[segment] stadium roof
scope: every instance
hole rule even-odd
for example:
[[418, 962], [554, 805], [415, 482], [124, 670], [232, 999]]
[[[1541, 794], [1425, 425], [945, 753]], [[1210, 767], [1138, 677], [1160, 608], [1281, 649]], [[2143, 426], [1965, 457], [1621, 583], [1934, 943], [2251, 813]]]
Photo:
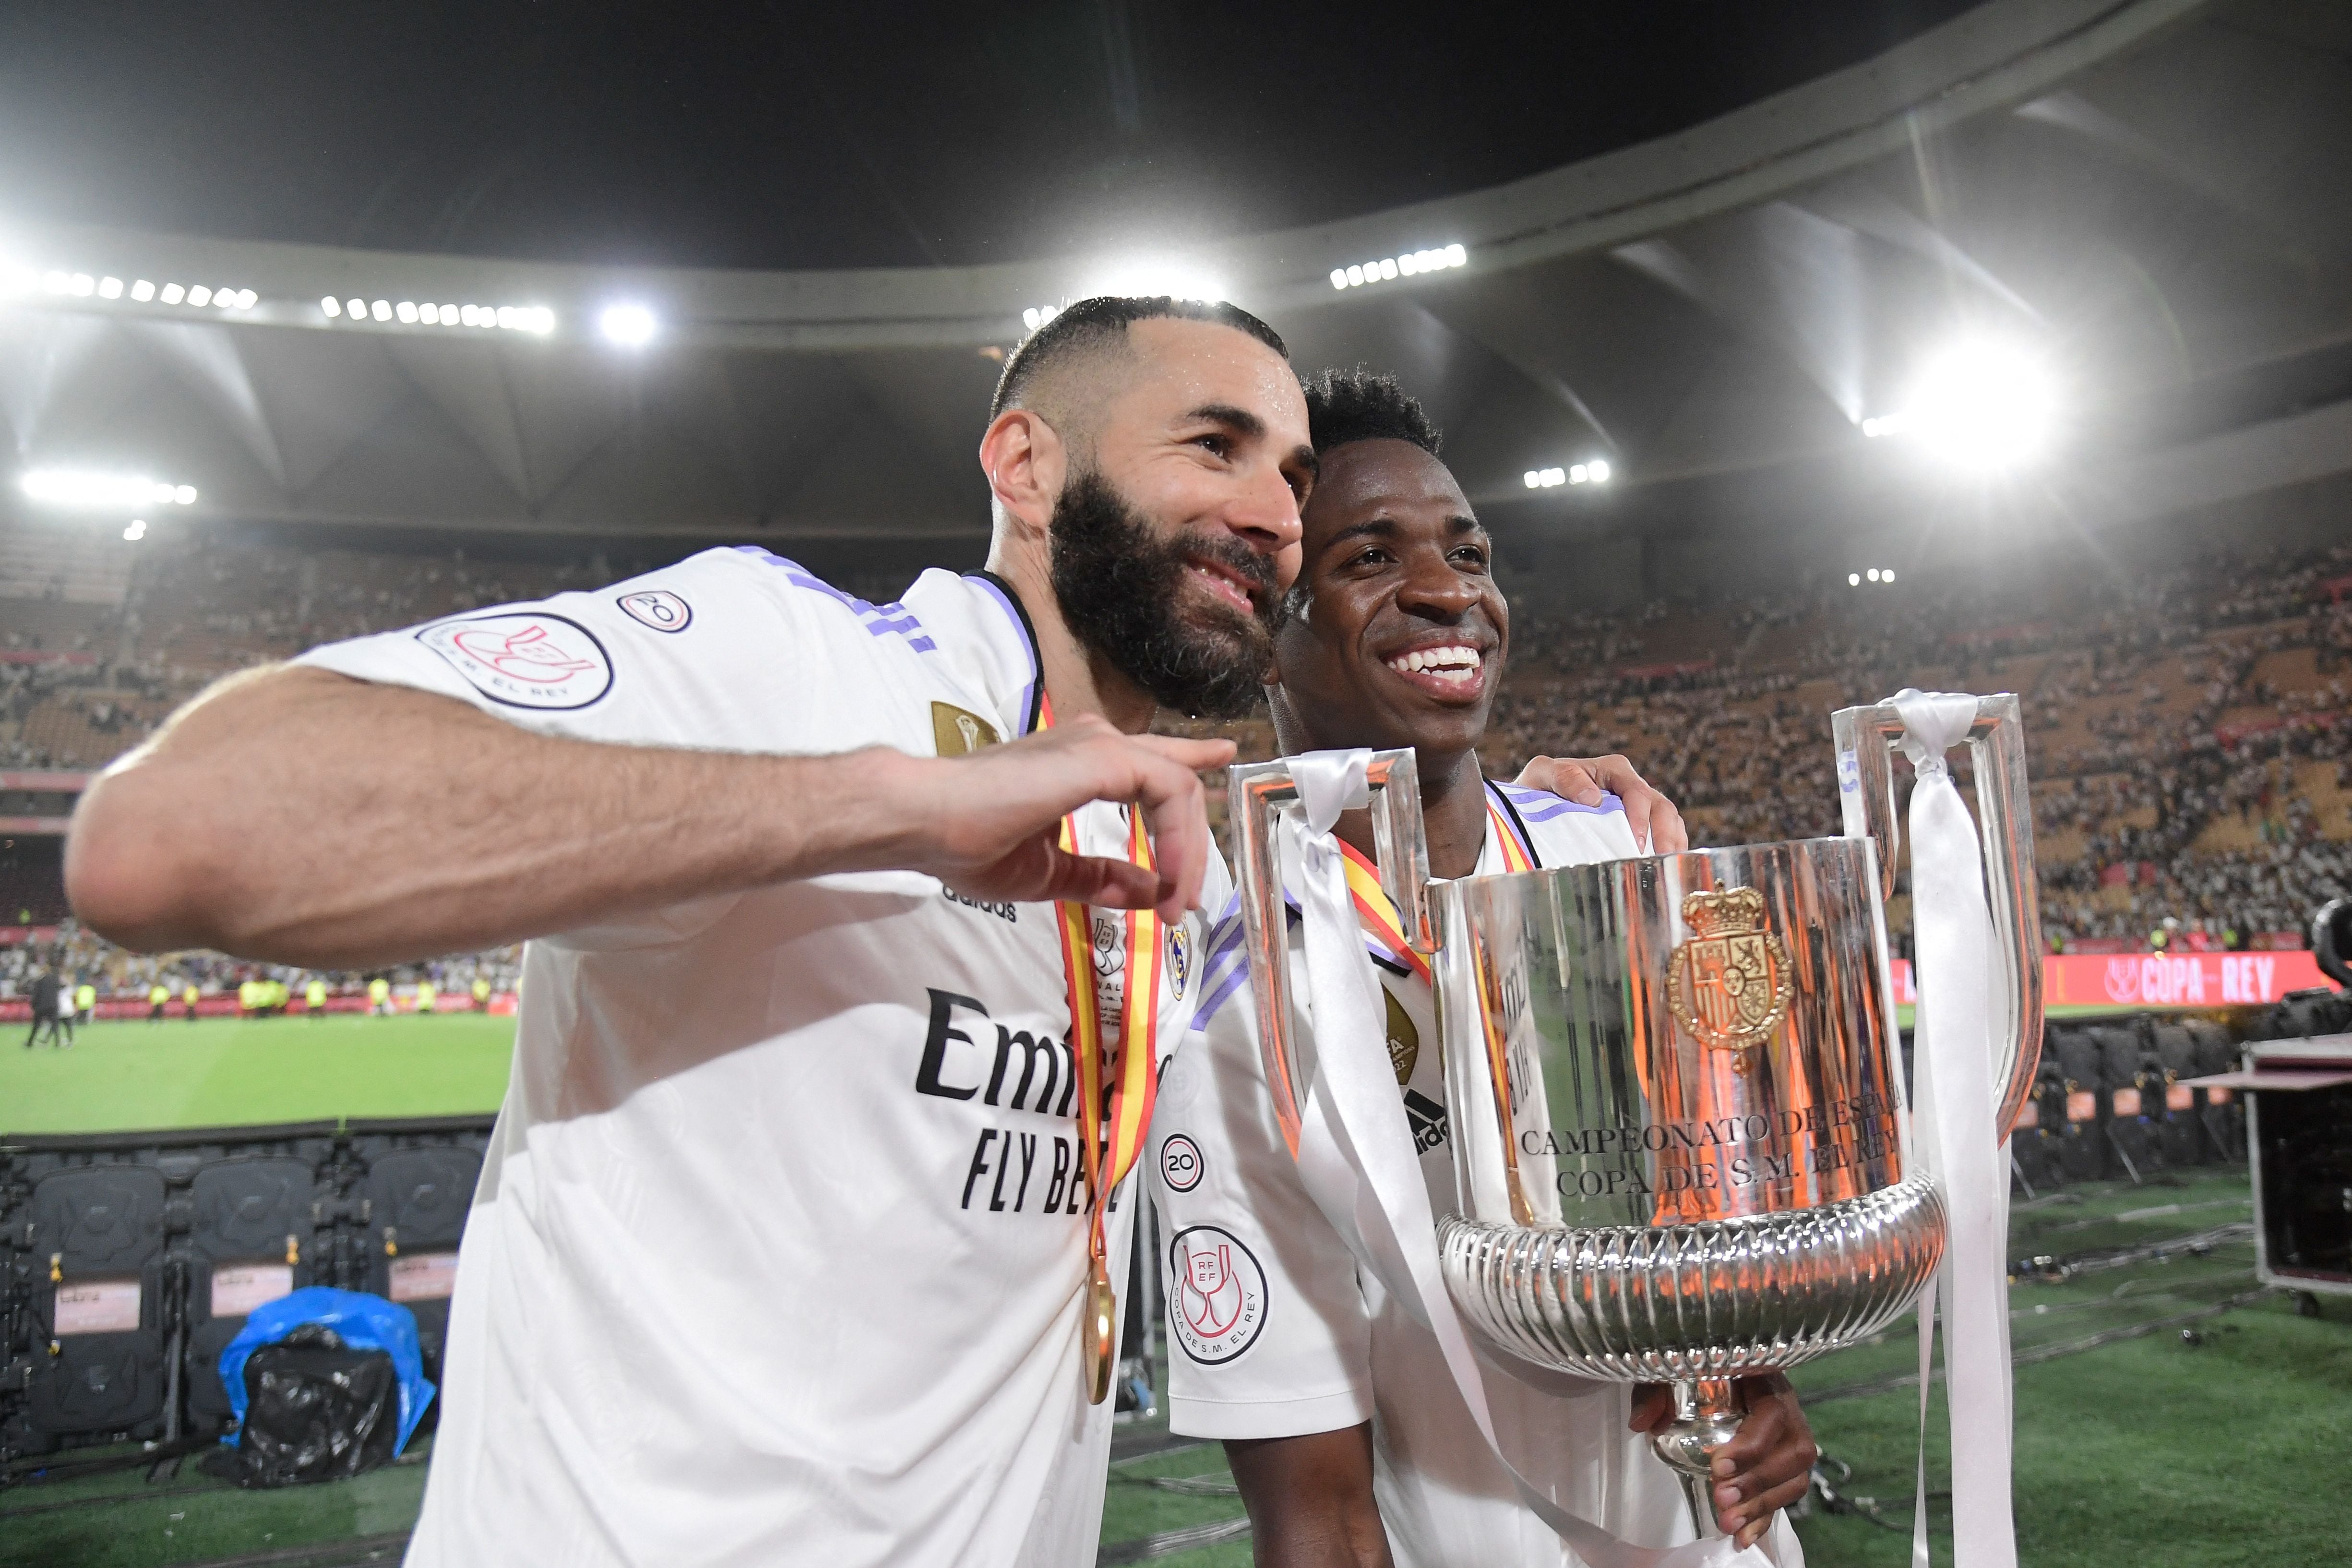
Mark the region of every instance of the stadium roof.
[[[1336, 172], [1325, 142], [1303, 141], [1283, 167], [1310, 223], [1085, 245], [1078, 219], [992, 223], [985, 201], [899, 235], [963, 264], [772, 270], [603, 266], [136, 231], [0, 216], [0, 411], [16, 468], [136, 473], [197, 490], [184, 517], [766, 540], [972, 537], [987, 525], [973, 450], [1001, 357], [1033, 310], [1103, 289], [1221, 294], [1273, 320], [1303, 367], [1363, 362], [1399, 372], [1448, 428], [1448, 456], [1489, 516], [1563, 529], [1783, 527], [1829, 517], [1854, 526], [1954, 504], [1967, 476], [1924, 470], [1864, 425], [1900, 411], [1909, 377], [1956, 332], [2020, 343], [2054, 367], [2072, 431], [2066, 472], [2035, 480], [2040, 499], [2087, 518], [2147, 514], [2352, 468], [2352, 14], [2323, 0], [1993, 0], [1919, 9], [1927, 25], [1868, 55], [1854, 26], [1668, 106], [1709, 118], [1624, 143], [1625, 114], [1560, 134], [1605, 150], [1526, 173], [1491, 134], [1389, 175]], [[1427, 184], [1433, 169], [1509, 178], [1369, 211], [1352, 204]], [[1475, 72], [1431, 99], [1464, 122], [1486, 119]], [[1528, 485], [1526, 476], [1601, 458], [1608, 485]], [[1734, 88], [1840, 57], [1847, 62], [1738, 103]], [[635, 306], [650, 341], [627, 347], [601, 330], [613, 306]], [[1064, 238], [1018, 260], [970, 263], [1038, 234]], [[1402, 259], [1400, 276], [1340, 286], [1349, 267]], [[876, 162], [869, 199], [907, 204]], [[1448, 135], [1421, 100], [1404, 127]], [[257, 207], [244, 230], [286, 228]]]

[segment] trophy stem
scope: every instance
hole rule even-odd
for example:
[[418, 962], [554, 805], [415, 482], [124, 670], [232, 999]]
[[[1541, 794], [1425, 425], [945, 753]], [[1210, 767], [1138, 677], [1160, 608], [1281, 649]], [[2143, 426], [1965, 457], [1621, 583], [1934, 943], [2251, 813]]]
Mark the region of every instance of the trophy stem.
[[1734, 1439], [1742, 1418], [1730, 1379], [1679, 1380], [1671, 1384], [1675, 1418], [1652, 1434], [1652, 1445], [1657, 1456], [1678, 1473], [1701, 1539], [1721, 1535], [1712, 1501], [1711, 1463], [1715, 1453]]

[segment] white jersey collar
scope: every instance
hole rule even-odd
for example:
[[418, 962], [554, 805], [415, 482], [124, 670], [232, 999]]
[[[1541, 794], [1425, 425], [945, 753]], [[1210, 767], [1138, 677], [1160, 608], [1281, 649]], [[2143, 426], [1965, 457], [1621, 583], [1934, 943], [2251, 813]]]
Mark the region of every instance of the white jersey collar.
[[960, 658], [981, 684], [1005, 740], [1031, 733], [1037, 728], [1044, 690], [1037, 641], [1026, 612], [1008, 583], [986, 571], [960, 575], [940, 568], [924, 572], [905, 594], [904, 601], [934, 633], [951, 632]]

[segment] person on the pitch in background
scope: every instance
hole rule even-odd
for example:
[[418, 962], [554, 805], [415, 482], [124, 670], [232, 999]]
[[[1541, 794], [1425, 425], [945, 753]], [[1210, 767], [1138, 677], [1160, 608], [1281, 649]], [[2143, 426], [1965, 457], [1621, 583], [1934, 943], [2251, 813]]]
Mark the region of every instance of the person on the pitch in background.
[[32, 1049], [46, 1027], [52, 1048], [58, 1048], [68, 1043], [63, 1033], [62, 1012], [68, 1004], [65, 998], [63, 983], [56, 971], [46, 965], [36, 965], [30, 993], [31, 1024], [24, 1044], [26, 1049]]
[[329, 987], [323, 979], [312, 975], [306, 983], [304, 995], [307, 1016], [314, 1022], [326, 1016]]
[[[1264, 1079], [1237, 904], [1213, 931], [1192, 1034], [1164, 1085], [1155, 1127], [1154, 1192], [1174, 1241], [1171, 1256], [1171, 1429], [1223, 1440], [1253, 1522], [1257, 1562], [1282, 1566], [1573, 1564], [1580, 1561], [1517, 1498], [1463, 1402], [1433, 1335], [1359, 1270], [1349, 1247], [1308, 1194], [1276, 1121]], [[1588, 792], [1585, 804], [1484, 779], [1476, 752], [1508, 649], [1509, 610], [1490, 572], [1491, 542], [1438, 452], [1437, 431], [1391, 379], [1329, 372], [1307, 388], [1321, 478], [1305, 510], [1301, 571], [1276, 634], [1277, 678], [1268, 695], [1280, 751], [1414, 747], [1433, 876], [1449, 878], [1627, 857], [1642, 851], [1617, 798]], [[1499, 1434], [1516, 1468], [1568, 1510], [1640, 1545], [1671, 1546], [1695, 1534], [1680, 1484], [1642, 1435], [1667, 1416], [1664, 1391], [1592, 1383], [1574, 1396], [1543, 1394], [1498, 1373], [1485, 1380]], [[1766, 1534], [1781, 1568], [1795, 1568], [1801, 1552], [1774, 1511], [1801, 1497], [1816, 1451], [1793, 1396], [1779, 1377], [1746, 1382], [1749, 1416], [1717, 1465], [1717, 1521], [1744, 1545]], [[1378, 965], [1389, 999], [1389, 1052], [1436, 1213], [1459, 1211], [1429, 982], [1397, 961]], [[1670, 808], [1651, 821], [1657, 850], [1688, 847]], [[1370, 856], [1369, 813], [1343, 816], [1340, 836]]]
[[198, 1019], [198, 1005], [200, 998], [200, 989], [193, 979], [187, 982], [183, 988], [182, 996], [186, 1019], [193, 1023]]
[[[1097, 1539], [1112, 1405], [1089, 1405], [1083, 1373], [1104, 1100], [1081, 1095], [1069, 1034], [1097, 1019], [1106, 1089], [1125, 1060], [1144, 1086], [1189, 1019], [1202, 889], [1224, 899], [1199, 780], [1232, 746], [1144, 734], [1158, 708], [1229, 714], [1259, 690], [1314, 469], [1303, 398], [1278, 337], [1235, 308], [1153, 299], [1076, 303], [1009, 356], [979, 452], [995, 517], [989, 573], [927, 572], [897, 605], [871, 605], [759, 549], [713, 550], [635, 581], [328, 647], [202, 698], [88, 792], [68, 849], [68, 887], [89, 923], [134, 947], [208, 946], [323, 967], [371, 966], [528, 940], [511, 1088], [465, 1235], [444, 1367], [444, 1415], [410, 1563], [1064, 1564], [1091, 1560]], [[325, 850], [258, 859], [233, 854], [299, 805]], [[1159, 1004], [1122, 1036], [1129, 976], [1159, 976]], [[1103, 1214], [1118, 1286], [1134, 1204]], [[1088, 920], [1129, 951], [1097, 981]], [[1132, 859], [1130, 826], [1149, 832], [1155, 865]]]
[[150, 1007], [149, 1019], [150, 1023], [163, 1021], [170, 994], [170, 988], [159, 978], [149, 987], [148, 997]]

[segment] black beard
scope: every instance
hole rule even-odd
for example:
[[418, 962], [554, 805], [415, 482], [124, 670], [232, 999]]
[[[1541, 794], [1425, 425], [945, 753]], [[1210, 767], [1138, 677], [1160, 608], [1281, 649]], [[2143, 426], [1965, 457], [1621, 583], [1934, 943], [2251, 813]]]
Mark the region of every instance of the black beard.
[[[1065, 621], [1082, 645], [1096, 653], [1161, 706], [1192, 716], [1226, 720], [1245, 716], [1257, 702], [1273, 663], [1271, 616], [1276, 581], [1271, 561], [1234, 539], [1182, 537], [1163, 541], [1098, 471], [1087, 470], [1070, 479], [1057, 503], [1051, 528], [1050, 576]], [[1218, 606], [1212, 625], [1191, 625], [1180, 608], [1188, 558], [1206, 558], [1230, 567], [1259, 590], [1254, 616]]]

